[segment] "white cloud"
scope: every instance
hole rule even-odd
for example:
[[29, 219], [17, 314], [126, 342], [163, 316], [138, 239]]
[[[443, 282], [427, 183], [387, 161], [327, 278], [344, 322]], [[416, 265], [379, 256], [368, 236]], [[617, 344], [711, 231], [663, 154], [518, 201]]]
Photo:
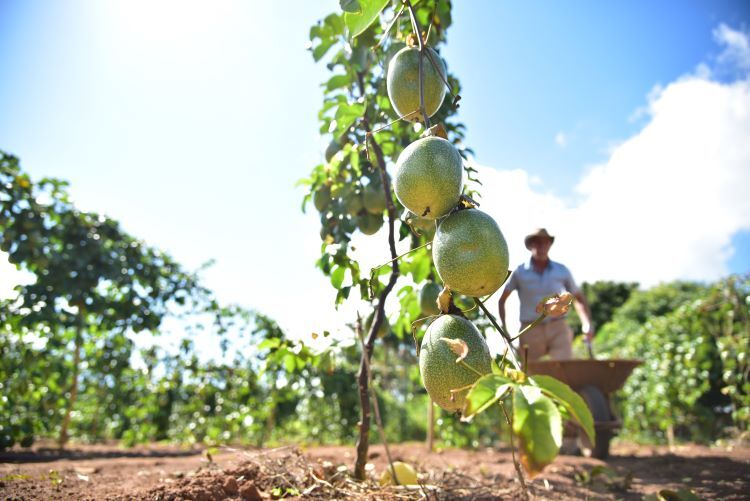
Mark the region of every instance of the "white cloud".
[[568, 138], [566, 134], [565, 133], [561, 131], [556, 134], [554, 139], [556, 144], [561, 147], [563, 147], [567, 146], [568, 142]]
[[[611, 280], [636, 281], [645, 286], [676, 279], [712, 280], [728, 274], [727, 260], [732, 256], [731, 239], [736, 232], [750, 229], [750, 83], [748, 76], [728, 84], [713, 80], [709, 72], [696, 72], [655, 90], [648, 97], [643, 128], [638, 133], [614, 147], [607, 161], [590, 169], [577, 186], [579, 198], [575, 204], [567, 204], [556, 196], [545, 194], [531, 184], [525, 172], [518, 170], [498, 170], [487, 167], [479, 168], [486, 198], [481, 208], [495, 217], [509, 240], [512, 266], [527, 258], [528, 253], [523, 247], [523, 235], [533, 227], [544, 226], [558, 236], [551, 257], [569, 265], [578, 281]], [[742, 38], [727, 28], [720, 27], [719, 32], [740, 62], [741, 49], [747, 52], [747, 37]]]
[[[706, 64], [700, 64], [694, 72], [668, 84], [654, 87], [635, 117], [644, 124], [638, 133], [614, 146], [607, 161], [590, 169], [578, 184], [579, 199], [573, 205], [545, 190], [545, 181], [520, 169], [508, 170], [477, 166], [485, 195], [480, 208], [495, 217], [509, 242], [512, 268], [528, 256], [522, 238], [532, 228], [543, 226], [558, 237], [552, 251], [552, 257], [569, 265], [578, 281], [611, 280], [638, 281], [645, 286], [675, 279], [714, 279], [726, 274], [732, 234], [750, 227], [750, 81], [747, 76], [750, 58], [747, 35], [720, 24], [713, 34], [724, 47], [716, 62], [743, 70], [744, 77], [731, 83], [720, 83]], [[311, 332], [326, 329], [348, 336], [344, 323], [353, 320], [355, 308], [367, 311], [363, 303], [352, 300], [338, 311], [333, 309], [333, 291], [326, 277], [311, 266], [319, 255], [320, 244], [315, 217], [309, 215], [310, 231], [299, 235], [300, 243], [295, 259], [305, 263], [305, 272], [295, 275], [289, 270], [261, 294], [251, 295], [247, 280], [239, 279], [225, 294], [233, 298], [243, 297], [277, 320], [293, 335], [308, 339]], [[356, 237], [353, 243], [364, 274], [390, 257], [381, 232], [377, 237]], [[0, 254], [0, 295], [10, 296], [10, 282], [17, 283], [17, 274]], [[508, 305], [508, 321], [513, 332], [517, 308], [514, 295]], [[397, 297], [393, 293], [387, 309], [392, 317], [398, 313]], [[561, 131], [554, 138], [561, 147], [569, 143], [569, 136]], [[261, 304], [263, 296], [274, 298], [274, 305]], [[494, 299], [490, 301], [491, 311], [496, 311]]]
[[718, 58], [718, 63], [734, 65], [741, 70], [750, 70], [750, 38], [747, 33], [735, 30], [722, 23], [713, 31], [713, 35], [716, 42], [725, 46], [723, 51]]

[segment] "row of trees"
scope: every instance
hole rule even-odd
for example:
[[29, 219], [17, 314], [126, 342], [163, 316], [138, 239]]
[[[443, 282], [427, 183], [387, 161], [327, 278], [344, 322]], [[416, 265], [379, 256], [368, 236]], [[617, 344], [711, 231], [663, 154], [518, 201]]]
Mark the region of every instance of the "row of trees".
[[[171, 257], [128, 234], [111, 218], [78, 210], [68, 196], [67, 183], [56, 179], [32, 180], [14, 156], [0, 152], [0, 247], [3, 257], [30, 276], [27, 285], [17, 285], [15, 297], [0, 301], [0, 450], [18, 444], [29, 447], [37, 437], [55, 437], [63, 445], [70, 435], [78, 440], [119, 439], [129, 444], [155, 440], [216, 443], [237, 442], [261, 445], [269, 441], [294, 440], [349, 443], [356, 437], [358, 420], [356, 376], [359, 362], [355, 341], [329, 342], [314, 350], [303, 342], [290, 340], [272, 319], [253, 311], [219, 304], [195, 273], [187, 271]], [[389, 330], [382, 350], [372, 362], [382, 376], [378, 382], [380, 402], [391, 440], [423, 439], [426, 432], [427, 397], [421, 389], [411, 347]], [[177, 316], [186, 336], [177, 352], [135, 346], [131, 334], [144, 331], [156, 337], [164, 333], [163, 319]], [[199, 358], [196, 336], [213, 339], [227, 349], [230, 337], [237, 354], [227, 362], [206, 361]], [[437, 424], [449, 444], [466, 445], [478, 441], [480, 436], [447, 418]]]
[[[3, 252], [20, 268], [32, 272], [35, 282], [17, 288], [18, 296], [0, 303], [0, 448], [31, 444], [35, 437], [60, 437], [62, 431], [80, 440], [120, 439], [127, 443], [161, 440], [186, 442], [262, 444], [287, 440], [350, 443], [357, 437], [359, 415], [356, 377], [361, 350], [354, 340], [328, 343], [325, 349], [314, 350], [303, 342], [288, 339], [273, 320], [254, 312], [218, 305], [194, 274], [187, 273], [165, 255], [126, 235], [113, 220], [77, 211], [68, 198], [64, 183], [50, 179], [34, 183], [19, 167], [17, 159], [3, 155], [0, 197]], [[675, 282], [640, 291], [634, 284], [603, 282], [583, 285], [601, 328], [596, 339], [599, 356], [637, 358], [647, 362], [630, 377], [619, 403], [627, 434], [652, 441], [717, 439], [732, 430], [748, 431], [750, 402], [750, 276], [731, 277], [712, 284]], [[134, 249], [168, 263], [182, 280], [183, 289], [174, 288], [173, 299], [162, 304], [159, 316], [178, 314], [196, 333], [226, 341], [229, 332], [236, 340], [238, 355], [226, 363], [201, 360], [193, 340], [185, 339], [177, 353], [135, 347], [130, 335], [142, 322], [132, 322], [128, 328], [101, 315], [114, 319], [125, 294], [106, 271], [83, 259], [60, 262], [67, 254], [28, 245], [29, 238], [62, 248], [57, 235], [73, 235], [82, 221], [110, 229], [90, 238], [113, 256], [111, 235], [119, 235]], [[412, 341], [398, 337], [394, 329], [388, 331], [372, 361], [378, 399], [389, 440], [422, 440], [427, 436], [428, 400], [420, 383]], [[64, 267], [102, 273], [92, 295], [91, 319], [81, 324], [59, 285], [47, 290], [50, 279]], [[437, 411], [436, 436], [444, 445], [473, 446], [492, 444], [499, 438], [495, 427], [462, 425], [454, 416]], [[52, 309], [30, 301], [41, 289], [56, 302]], [[54, 226], [23, 224], [42, 215], [55, 221]], [[42, 260], [48, 251], [49, 267], [31, 268], [25, 259]], [[138, 260], [126, 285], [137, 283]], [[476, 418], [492, 423], [500, 417], [482, 414]], [[148, 328], [155, 337], [161, 333], [161, 322]], [[77, 245], [88, 246], [91, 240], [78, 236]], [[45, 200], [46, 186], [54, 186], [54, 194]], [[147, 301], [141, 296], [130, 296], [132, 302]]]

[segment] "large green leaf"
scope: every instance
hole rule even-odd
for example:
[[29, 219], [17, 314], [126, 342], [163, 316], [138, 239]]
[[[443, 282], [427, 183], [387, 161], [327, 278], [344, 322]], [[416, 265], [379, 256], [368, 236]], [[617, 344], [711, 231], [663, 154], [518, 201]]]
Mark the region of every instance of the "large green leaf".
[[351, 104], [340, 104], [335, 113], [335, 118], [337, 122], [336, 133], [339, 136], [346, 132], [364, 113], [365, 108], [363, 104], [355, 103]]
[[380, 13], [386, 6], [390, 0], [359, 0], [360, 9], [358, 13], [350, 12], [345, 12], [344, 17], [345, 23], [349, 31], [349, 37], [353, 38], [359, 35], [367, 29], [377, 18]]
[[513, 394], [513, 431], [520, 440], [521, 462], [525, 470], [533, 479], [544, 467], [555, 459], [562, 443], [562, 419], [555, 403], [549, 398], [544, 395], [539, 387], [527, 385], [517, 385]]
[[474, 416], [484, 411], [497, 402], [506, 392], [511, 387], [512, 381], [506, 377], [494, 374], [487, 374], [478, 379], [467, 393], [464, 407], [462, 413], [462, 421], [471, 421]]
[[595, 442], [595, 431], [593, 418], [589, 409], [582, 397], [574, 391], [566, 384], [550, 376], [538, 375], [531, 378], [542, 390], [546, 394], [564, 406], [570, 413], [573, 418], [581, 425], [593, 445]]

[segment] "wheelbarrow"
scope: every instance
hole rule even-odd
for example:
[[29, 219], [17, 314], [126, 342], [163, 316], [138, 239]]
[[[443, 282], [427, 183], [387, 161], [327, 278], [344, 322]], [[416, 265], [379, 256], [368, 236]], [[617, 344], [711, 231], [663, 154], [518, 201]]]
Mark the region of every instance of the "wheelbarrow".
[[606, 459], [609, 455], [610, 442], [622, 425], [622, 421], [616, 413], [611, 401], [611, 394], [622, 388], [626, 380], [636, 366], [641, 365], [642, 361], [614, 359], [610, 360], [568, 359], [570, 360], [545, 360], [528, 362], [527, 372], [532, 375], [549, 375], [565, 383], [580, 394], [589, 407], [594, 420], [596, 439], [593, 448], [582, 430], [567, 428], [566, 435], [572, 432], [577, 434], [583, 450], [595, 458]]

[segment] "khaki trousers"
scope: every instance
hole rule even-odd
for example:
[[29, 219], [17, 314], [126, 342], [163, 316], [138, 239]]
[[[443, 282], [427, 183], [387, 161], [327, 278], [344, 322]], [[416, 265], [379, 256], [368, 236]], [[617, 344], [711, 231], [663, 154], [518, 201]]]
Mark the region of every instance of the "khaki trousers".
[[[564, 318], [552, 320], [538, 325], [527, 332], [520, 337], [520, 352], [522, 359], [524, 356], [524, 351], [528, 348], [527, 361], [534, 361], [546, 355], [555, 360], [572, 358], [572, 347], [573, 333]], [[526, 327], [529, 323], [522, 323], [522, 329]]]

